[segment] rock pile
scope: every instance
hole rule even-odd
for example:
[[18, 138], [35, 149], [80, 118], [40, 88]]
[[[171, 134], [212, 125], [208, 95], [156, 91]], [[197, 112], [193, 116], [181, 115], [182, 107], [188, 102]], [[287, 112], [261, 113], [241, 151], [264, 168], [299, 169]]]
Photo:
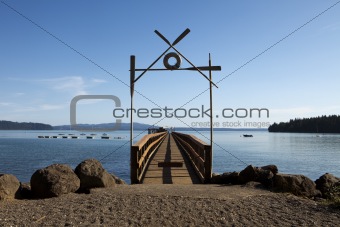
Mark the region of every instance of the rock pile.
[[307, 177], [302, 175], [284, 174], [278, 172], [277, 166], [273, 165], [269, 165], [261, 167], [255, 167], [250, 165], [240, 172], [228, 172], [221, 174], [213, 174], [212, 179], [212, 183], [221, 184], [247, 184], [250, 182], [258, 182], [267, 188], [275, 192], [286, 192], [291, 193], [298, 196], [302, 196], [310, 198], [319, 197], [327, 198], [330, 188], [334, 187], [334, 185], [340, 185], [340, 179], [336, 177], [331, 174], [325, 174], [318, 179], [314, 182]]
[[[64, 194], [77, 192], [82, 193], [88, 193], [93, 188], [108, 188], [113, 187], [117, 184], [125, 184], [125, 182], [117, 177], [108, 173], [99, 161], [94, 159], [89, 159], [80, 163], [73, 171], [70, 166], [62, 164], [54, 164], [36, 171], [31, 177], [30, 184], [26, 183], [20, 183], [18, 179], [14, 176], [9, 174], [0, 174], [0, 200], [21, 199], [58, 197]], [[276, 192], [287, 192], [298, 196], [302, 196], [310, 198], [319, 197], [328, 199], [335, 195], [340, 197], [340, 179], [327, 172], [314, 182], [306, 176], [279, 173], [277, 166], [271, 165], [256, 167], [250, 165], [240, 172], [228, 172], [221, 174], [213, 174], [211, 182], [217, 184], [246, 184], [250, 185], [254, 182], [257, 182], [269, 189]]]
[[94, 159], [82, 161], [76, 168], [74, 172], [70, 166], [63, 164], [54, 164], [36, 171], [31, 177], [30, 184], [24, 183], [20, 183], [18, 179], [14, 176], [9, 174], [0, 174], [0, 200], [19, 199], [42, 198], [58, 197], [64, 194], [79, 192], [89, 192], [90, 188], [113, 187], [117, 184], [125, 184], [124, 181], [113, 175], [111, 175], [105, 170], [100, 162]]

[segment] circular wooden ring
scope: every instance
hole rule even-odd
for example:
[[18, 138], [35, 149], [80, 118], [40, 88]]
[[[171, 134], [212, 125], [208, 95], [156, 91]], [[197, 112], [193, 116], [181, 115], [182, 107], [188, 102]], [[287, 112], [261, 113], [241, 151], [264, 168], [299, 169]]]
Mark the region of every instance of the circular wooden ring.
[[[167, 54], [166, 54], [163, 60], [163, 63], [166, 68], [170, 70], [179, 69], [181, 64], [181, 60], [180, 56], [176, 53], [175, 52], [171, 52]], [[172, 59], [172, 57], [176, 59], [176, 64], [172, 65], [168, 62], [171, 57]]]

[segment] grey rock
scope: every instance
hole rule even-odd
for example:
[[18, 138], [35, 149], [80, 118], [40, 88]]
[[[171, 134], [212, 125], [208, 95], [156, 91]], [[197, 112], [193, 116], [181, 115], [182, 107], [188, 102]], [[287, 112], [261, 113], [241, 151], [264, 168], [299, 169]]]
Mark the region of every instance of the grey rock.
[[291, 193], [298, 196], [302, 196], [310, 198], [320, 195], [320, 191], [317, 190], [315, 184], [312, 180], [307, 177], [303, 175], [282, 174], [278, 174], [274, 176], [273, 181], [273, 190], [277, 192], [286, 192]]
[[32, 199], [33, 197], [30, 184], [28, 183], [24, 183], [20, 182], [20, 189], [19, 187], [20, 195], [20, 199]]
[[267, 187], [271, 187], [272, 186], [272, 182], [274, 175], [271, 169], [272, 168], [266, 168], [266, 165], [264, 169], [261, 167], [262, 168], [251, 166], [253, 165], [250, 165], [240, 172], [238, 180], [239, 184], [246, 184], [246, 183], [254, 181], [255, 182], [259, 182], [263, 184], [263, 185]]
[[80, 181], [78, 177], [68, 165], [58, 164], [54, 164], [42, 169], [37, 170], [32, 176], [30, 181], [32, 193], [33, 193], [35, 197], [41, 198], [45, 198], [56, 197], [73, 192], [75, 192], [79, 189]]
[[271, 188], [273, 185], [273, 179], [274, 175], [272, 171], [270, 170], [262, 169], [262, 167], [256, 169], [256, 173], [257, 175], [255, 180], [258, 182], [259, 182], [268, 188]]
[[18, 179], [13, 175], [9, 174], [0, 174], [0, 200], [9, 200], [13, 199], [18, 198], [19, 194], [20, 194], [19, 191], [20, 183]]
[[336, 177], [333, 175], [329, 173], [327, 173], [321, 176], [315, 181], [316, 185], [316, 188], [321, 191], [322, 195], [325, 197], [331, 188], [332, 187], [337, 183], [340, 182], [340, 178]]
[[257, 168], [252, 166], [253, 165], [249, 165], [243, 170], [239, 173], [238, 182], [241, 184], [246, 184], [246, 183], [251, 181], [255, 181], [257, 180], [258, 172]]
[[98, 160], [94, 159], [89, 159], [82, 162], [76, 167], [75, 172], [76, 173], [80, 180], [80, 186], [79, 191], [81, 192], [85, 192], [92, 188], [103, 188], [112, 187], [116, 184], [114, 179], [112, 175], [111, 175], [104, 169], [102, 165]]
[[278, 172], [278, 167], [275, 165], [268, 165], [260, 167], [260, 168], [264, 170], [268, 170], [271, 171], [275, 176]]

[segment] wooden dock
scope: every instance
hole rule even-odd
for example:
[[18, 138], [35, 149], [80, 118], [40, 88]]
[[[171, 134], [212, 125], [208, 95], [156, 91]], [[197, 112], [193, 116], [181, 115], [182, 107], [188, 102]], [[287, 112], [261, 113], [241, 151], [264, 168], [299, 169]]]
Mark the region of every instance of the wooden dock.
[[146, 135], [136, 143], [131, 146], [130, 159], [130, 175], [132, 184], [192, 184], [209, 183], [211, 178], [212, 162], [212, 155], [211, 146], [191, 135], [175, 132], [170, 132], [164, 131]]
[[168, 134], [153, 157], [151, 159], [142, 183], [145, 184], [196, 184], [201, 183], [186, 155], [181, 152], [176, 143], [172, 135]]

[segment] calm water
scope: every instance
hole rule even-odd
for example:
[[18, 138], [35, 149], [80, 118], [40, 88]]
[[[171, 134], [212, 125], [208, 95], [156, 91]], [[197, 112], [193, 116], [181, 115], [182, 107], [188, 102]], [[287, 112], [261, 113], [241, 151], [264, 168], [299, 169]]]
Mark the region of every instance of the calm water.
[[[329, 172], [340, 177], [340, 134], [307, 134], [255, 132], [230, 132], [214, 132], [213, 172], [240, 171], [248, 164], [259, 166], [271, 164], [277, 165], [280, 172], [299, 174], [303, 174], [314, 180], [323, 174]], [[87, 139], [78, 132], [74, 131], [0, 131], [0, 173], [7, 173], [14, 174], [21, 182], [29, 182], [31, 175], [38, 169], [56, 163], [69, 164], [73, 169], [82, 161], [89, 158], [95, 158], [101, 161], [104, 167], [129, 183], [129, 131], [120, 131], [108, 133], [111, 139], [105, 140], [98, 138], [102, 133], [98, 133], [97, 139]], [[52, 136], [72, 133], [81, 137], [77, 139], [37, 139], [38, 135], [47, 135]], [[185, 132], [195, 135], [208, 143], [209, 132]], [[245, 138], [240, 136], [247, 133], [255, 136], [251, 138]], [[142, 133], [134, 140], [137, 141], [146, 133]], [[141, 133], [141, 131], [134, 131], [135, 136]], [[120, 137], [123, 139], [114, 139]]]

